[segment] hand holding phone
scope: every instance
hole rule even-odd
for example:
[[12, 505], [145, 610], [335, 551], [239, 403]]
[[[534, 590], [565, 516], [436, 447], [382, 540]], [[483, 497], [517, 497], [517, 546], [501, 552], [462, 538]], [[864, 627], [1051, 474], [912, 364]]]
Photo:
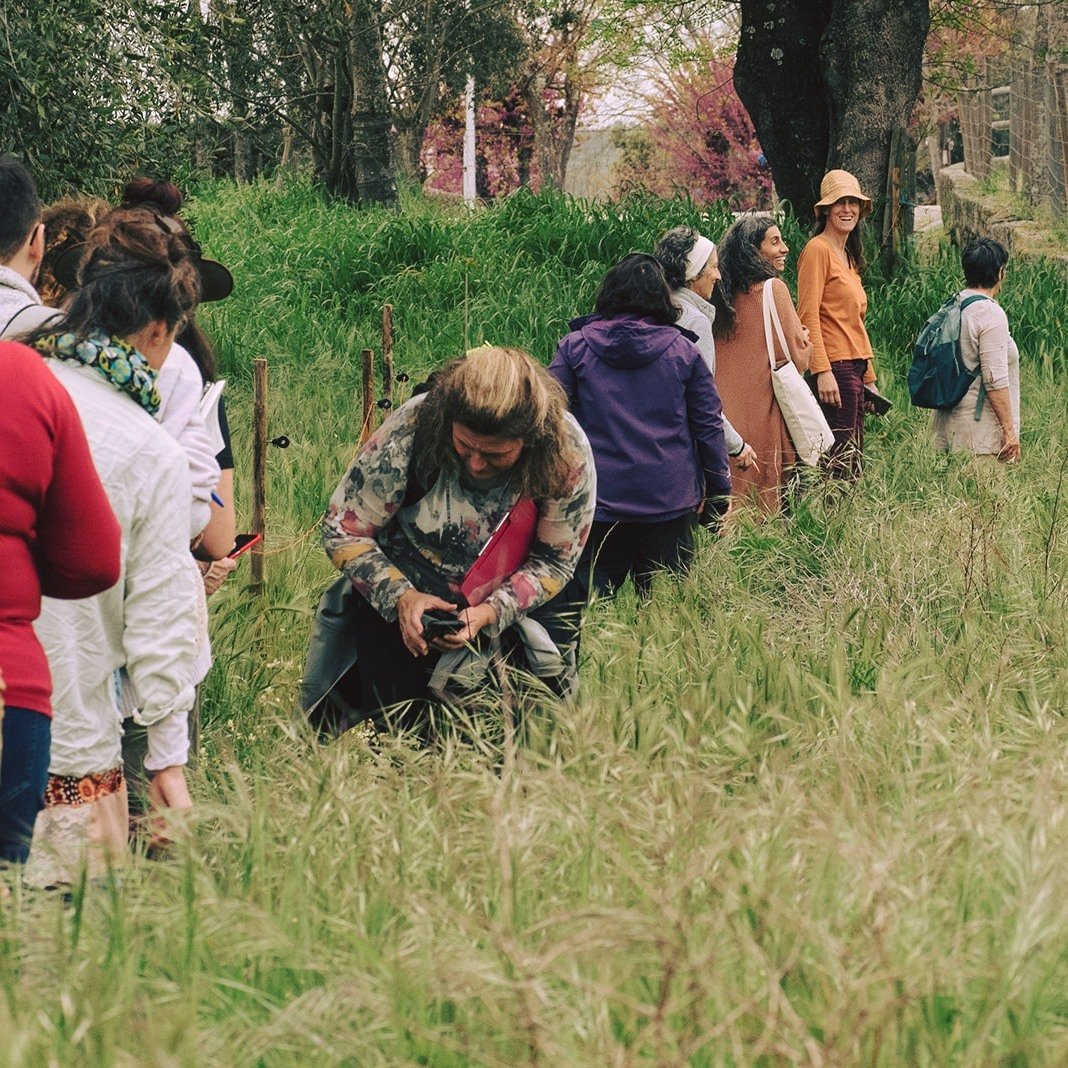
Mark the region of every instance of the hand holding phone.
[[262, 541], [262, 534], [246, 534], [237, 534], [234, 546], [227, 555], [228, 558], [235, 559]]

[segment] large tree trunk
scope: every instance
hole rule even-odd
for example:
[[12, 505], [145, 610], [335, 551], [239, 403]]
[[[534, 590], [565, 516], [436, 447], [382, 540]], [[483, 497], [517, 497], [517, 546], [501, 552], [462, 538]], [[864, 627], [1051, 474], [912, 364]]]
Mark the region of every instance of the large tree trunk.
[[799, 218], [805, 218], [818, 198], [819, 182], [828, 165], [830, 138], [825, 87], [821, 72], [820, 47], [823, 32], [831, 18], [832, 0], [741, 0], [742, 26], [733, 77], [735, 88], [753, 123], [780, 197], [791, 204]]
[[358, 204], [392, 205], [396, 203], [397, 193], [393, 161], [392, 126], [387, 87], [387, 75], [384, 63], [380, 22], [380, 5], [374, 0], [356, 0], [352, 6], [355, 31], [348, 49], [352, 83], [353, 109], [351, 120], [351, 140], [346, 147], [346, 175], [342, 195]]
[[[853, 172], [874, 203], [872, 223], [882, 245], [889, 244], [889, 229], [899, 218], [896, 204], [885, 212], [892, 146], [904, 136], [921, 86], [921, 59], [930, 21], [929, 0], [741, 0], [742, 30], [734, 77], [736, 88], [749, 113], [781, 196], [790, 201], [799, 217], [807, 216], [818, 197], [820, 180], [825, 171], [839, 167]], [[902, 224], [910, 230], [911, 216]]]
[[570, 155], [574, 140], [582, 94], [575, 90], [570, 81], [566, 83], [563, 98], [559, 105], [553, 100], [547, 100], [543, 79], [534, 77], [523, 89], [534, 140], [534, 158], [537, 163], [541, 188], [563, 189]]

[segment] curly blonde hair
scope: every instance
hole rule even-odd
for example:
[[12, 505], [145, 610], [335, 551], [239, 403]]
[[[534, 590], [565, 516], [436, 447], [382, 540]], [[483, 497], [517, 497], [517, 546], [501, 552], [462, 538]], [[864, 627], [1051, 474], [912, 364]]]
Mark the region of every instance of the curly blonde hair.
[[577, 461], [565, 422], [567, 403], [563, 390], [549, 372], [520, 348], [485, 345], [471, 350], [437, 372], [416, 416], [413, 459], [418, 476], [428, 484], [445, 461], [459, 470], [459, 461], [452, 443], [453, 423], [458, 423], [478, 434], [522, 440], [524, 447], [513, 471], [523, 495], [538, 500], [563, 494], [568, 476]]

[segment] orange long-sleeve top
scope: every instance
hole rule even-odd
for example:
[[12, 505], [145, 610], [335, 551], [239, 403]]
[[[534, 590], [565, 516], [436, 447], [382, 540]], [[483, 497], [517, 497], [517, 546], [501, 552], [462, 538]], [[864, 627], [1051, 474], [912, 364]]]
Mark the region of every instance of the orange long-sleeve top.
[[832, 362], [865, 358], [868, 362], [864, 382], [875, 382], [872, 347], [864, 323], [867, 306], [867, 297], [859, 274], [854, 268], [843, 263], [832, 245], [819, 234], [807, 242], [798, 260], [798, 316], [809, 331], [813, 348], [809, 371], [816, 374], [829, 370]]

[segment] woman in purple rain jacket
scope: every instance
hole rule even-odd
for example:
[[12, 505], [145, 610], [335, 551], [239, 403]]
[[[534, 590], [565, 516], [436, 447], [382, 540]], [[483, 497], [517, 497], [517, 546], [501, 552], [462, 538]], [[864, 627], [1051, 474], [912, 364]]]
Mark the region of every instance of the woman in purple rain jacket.
[[695, 344], [696, 336], [674, 325], [679, 314], [659, 262], [650, 255], [630, 253], [606, 273], [596, 298], [596, 314], [571, 321], [572, 332], [561, 340], [549, 370], [563, 385], [572, 411], [590, 441], [596, 465], [597, 505], [591, 534], [575, 575], [599, 594], [611, 592], [631, 574], [640, 595], [648, 595], [652, 574], [661, 567], [684, 574], [691, 561], [695, 521], [714, 524], [726, 509], [731, 486], [720, 399], [711, 373]]

